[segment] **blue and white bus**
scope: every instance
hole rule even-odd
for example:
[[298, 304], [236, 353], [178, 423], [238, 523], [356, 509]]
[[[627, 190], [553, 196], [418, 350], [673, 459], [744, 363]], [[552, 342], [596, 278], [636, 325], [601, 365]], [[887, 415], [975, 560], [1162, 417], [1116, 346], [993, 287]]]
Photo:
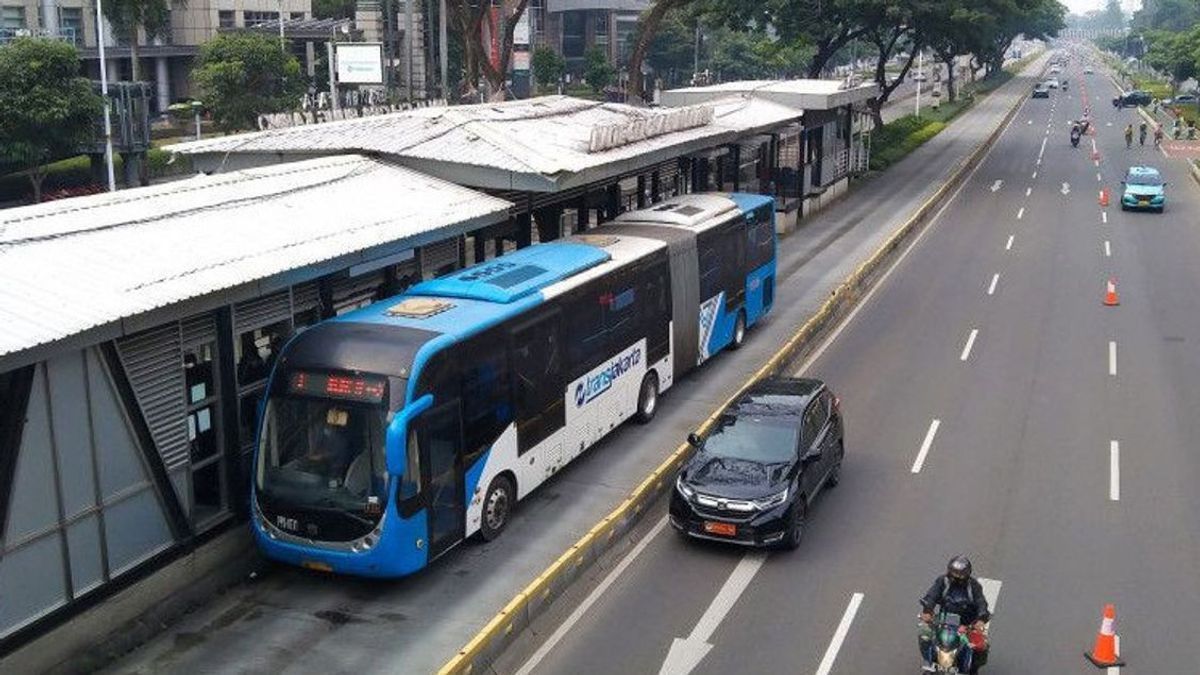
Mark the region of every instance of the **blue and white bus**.
[[286, 345], [273, 371], [261, 417], [252, 491], [253, 530], [262, 550], [272, 559], [313, 569], [387, 578], [415, 572], [467, 537], [496, 538], [509, 521], [514, 504], [628, 418], [648, 422], [655, 414], [658, 398], [676, 379], [723, 349], [740, 345], [747, 331], [772, 308], [776, 255], [773, 201], [765, 196], [737, 195], [684, 195], [579, 235], [527, 248], [418, 285], [401, 295], [324, 322], [299, 334]]

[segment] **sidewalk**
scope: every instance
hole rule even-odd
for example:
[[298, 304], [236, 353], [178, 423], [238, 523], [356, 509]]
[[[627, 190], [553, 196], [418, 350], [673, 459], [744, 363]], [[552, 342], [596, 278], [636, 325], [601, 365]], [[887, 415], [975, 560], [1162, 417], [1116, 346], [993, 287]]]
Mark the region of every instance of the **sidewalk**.
[[954, 166], [990, 134], [1030, 87], [1028, 77], [1016, 77], [957, 118], [942, 132], [891, 169], [855, 186], [841, 201], [802, 224], [796, 232], [781, 241], [776, 309], [755, 329], [741, 350], [724, 354], [682, 380], [662, 398], [659, 415], [650, 427], [622, 426], [519, 505], [515, 520], [502, 538], [487, 544], [465, 543], [429, 569], [411, 578], [386, 582], [317, 575], [290, 568], [273, 568], [255, 583], [232, 588], [117, 663], [107, 672], [332, 672], [379, 673], [436, 671], [515, 595], [620, 502], [676, 447], [679, 441], [777, 351], [780, 345], [819, 308], [832, 291], [935, 191]]

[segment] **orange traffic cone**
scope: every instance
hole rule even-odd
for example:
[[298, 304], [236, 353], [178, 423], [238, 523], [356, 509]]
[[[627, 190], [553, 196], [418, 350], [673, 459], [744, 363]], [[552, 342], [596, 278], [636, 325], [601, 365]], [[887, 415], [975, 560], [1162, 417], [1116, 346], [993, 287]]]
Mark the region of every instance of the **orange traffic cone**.
[[1116, 287], [1116, 281], [1115, 277], [1111, 277], [1107, 282], [1106, 287], [1106, 292], [1103, 304], [1107, 306], [1115, 306], [1119, 305], [1119, 300]]
[[1101, 206], [1106, 207], [1109, 205], [1109, 194], [1107, 189], [1100, 189], [1099, 202]]
[[1124, 662], [1119, 659], [1116, 648], [1115, 619], [1115, 606], [1107, 603], [1104, 607], [1101, 626], [1091, 653], [1085, 652], [1086, 658], [1098, 667], [1102, 668], [1118, 666], [1125, 666]]

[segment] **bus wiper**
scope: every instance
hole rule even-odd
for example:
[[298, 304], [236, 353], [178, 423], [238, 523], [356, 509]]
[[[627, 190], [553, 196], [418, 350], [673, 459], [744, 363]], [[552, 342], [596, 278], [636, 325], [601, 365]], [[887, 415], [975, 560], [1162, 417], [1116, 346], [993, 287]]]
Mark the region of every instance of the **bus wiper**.
[[360, 524], [373, 528], [378, 524], [366, 518], [359, 516], [352, 512], [337, 505], [332, 499], [326, 498], [320, 501], [320, 505], [311, 505], [307, 507], [313, 510], [328, 513], [335, 513], [349, 517]]

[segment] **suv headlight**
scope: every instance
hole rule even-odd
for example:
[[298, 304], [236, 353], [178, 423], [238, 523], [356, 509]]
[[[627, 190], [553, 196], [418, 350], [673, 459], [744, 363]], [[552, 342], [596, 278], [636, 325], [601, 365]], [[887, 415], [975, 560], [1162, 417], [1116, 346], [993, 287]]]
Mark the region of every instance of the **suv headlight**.
[[781, 505], [786, 502], [789, 490], [785, 489], [780, 492], [759, 500], [754, 501], [755, 506], [760, 510], [765, 511]]
[[680, 494], [684, 496], [686, 499], [691, 500], [695, 494], [694, 490], [684, 482], [682, 475], [677, 476], [676, 487]]

